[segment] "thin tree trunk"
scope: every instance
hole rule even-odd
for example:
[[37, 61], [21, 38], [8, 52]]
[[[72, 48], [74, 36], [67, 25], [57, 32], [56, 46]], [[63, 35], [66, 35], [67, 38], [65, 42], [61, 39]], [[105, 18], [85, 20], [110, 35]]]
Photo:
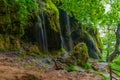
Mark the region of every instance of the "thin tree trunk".
[[[108, 39], [107, 45], [107, 49], [108, 47], [107, 52], [106, 59], [107, 59], [110, 53], [110, 49], [109, 51], [110, 46], [109, 41], [110, 37], [107, 37], [107, 41]], [[107, 36], [109, 35], [110, 31], [110, 26], [107, 26]]]
[[108, 57], [108, 61], [110, 61], [110, 62], [114, 59], [117, 54], [120, 54], [119, 48], [120, 42], [120, 24], [118, 24], [116, 32], [115, 31], [116, 36], [116, 40], [115, 49], [112, 54]]

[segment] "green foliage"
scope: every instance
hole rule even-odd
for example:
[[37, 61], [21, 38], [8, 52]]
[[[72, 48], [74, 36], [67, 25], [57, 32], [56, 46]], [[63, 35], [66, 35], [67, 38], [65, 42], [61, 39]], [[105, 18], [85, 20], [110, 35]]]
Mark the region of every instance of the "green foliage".
[[17, 8], [17, 16], [18, 14], [17, 18], [19, 22], [20, 20], [20, 36], [24, 35], [24, 29], [27, 24], [28, 20], [28, 18], [32, 13], [33, 15], [35, 11], [33, 11], [38, 9], [38, 7], [37, 3], [32, 0], [4, 0], [4, 3], [6, 6], [7, 7], [12, 11], [15, 9], [13, 8]]
[[120, 75], [120, 71], [119, 73], [120, 67], [120, 55], [116, 57], [110, 65], [111, 65], [112, 69], [112, 71], [118, 75], [119, 77]]
[[69, 15], [74, 16], [78, 21], [84, 25], [89, 26], [95, 26], [95, 24], [96, 24], [103, 18], [105, 10], [101, 0], [88, 0], [90, 1], [86, 0], [72, 0], [66, 1], [68, 0], [62, 0], [62, 4], [63, 3], [61, 7], [61, 8], [69, 13]]
[[100, 32], [104, 34], [101, 35], [103, 42], [104, 47], [103, 50], [103, 55], [102, 55], [105, 62], [106, 58], [107, 57], [112, 53], [113, 50], [114, 52], [114, 46], [116, 39], [115, 41], [116, 38], [115, 33], [114, 29], [115, 31], [115, 27], [110, 26], [112, 27], [109, 26], [105, 26], [107, 27], [101, 28], [99, 29], [103, 32]]
[[68, 65], [64, 68], [68, 71], [77, 71], [75, 68], [75, 64], [70, 64]]
[[61, 1], [62, 0], [50, 0], [55, 4], [59, 4]]
[[109, 10], [110, 9], [109, 11], [105, 12], [104, 17], [101, 21], [101, 25], [107, 25], [111, 27], [115, 27], [119, 22], [120, 24], [120, 18], [119, 20], [120, 16], [120, 12], [119, 14], [120, 8], [120, 4], [119, 6], [120, 2], [119, 0], [110, 0], [112, 1], [106, 0], [107, 2], [103, 4], [105, 5], [109, 5], [110, 6]]
[[113, 61], [114, 63], [120, 66], [120, 55], [116, 57]]
[[64, 50], [66, 49], [62, 47], [61, 50], [64, 54], [65, 53], [68, 51]]
[[90, 63], [87, 62], [86, 64], [82, 65], [83, 68], [87, 70], [87, 69], [91, 69], [92, 68]]
[[94, 73], [99, 74], [104, 77], [104, 80], [110, 80], [110, 78], [102, 72], [98, 72], [98, 71]]
[[116, 24], [120, 23], [120, 18], [119, 20], [120, 16], [120, 12], [119, 14], [120, 8], [120, 4], [119, 6], [120, 2], [119, 0], [114, 0], [114, 1], [110, 3], [111, 7], [110, 13], [109, 11], [106, 15], [107, 15], [108, 22], [110, 23], [107, 23], [111, 25], [112, 24]]
[[35, 11], [33, 10], [37, 10], [34, 8], [37, 8], [37, 4], [32, 0], [16, 0], [16, 3], [19, 3], [20, 8], [18, 12], [18, 13], [20, 17], [20, 21], [21, 33], [20, 31], [21, 37], [24, 33], [24, 28], [27, 23], [28, 17], [30, 14], [31, 13]]
[[[70, 16], [74, 16], [79, 22], [80, 23], [84, 24], [83, 25], [91, 27], [92, 26], [94, 27], [98, 25], [115, 25], [120, 22], [120, 12], [119, 14], [120, 8], [120, 1], [118, 0], [114, 0], [111, 2], [108, 0], [88, 0], [90, 1], [86, 0], [68, 0], [70, 1], [65, 0], [61, 0], [62, 2], [62, 4], [61, 9], [65, 10]], [[109, 10], [107, 10], [108, 5], [110, 6]]]
[[120, 68], [120, 66], [114, 63], [111, 63], [112, 68], [117, 69], [119, 70]]

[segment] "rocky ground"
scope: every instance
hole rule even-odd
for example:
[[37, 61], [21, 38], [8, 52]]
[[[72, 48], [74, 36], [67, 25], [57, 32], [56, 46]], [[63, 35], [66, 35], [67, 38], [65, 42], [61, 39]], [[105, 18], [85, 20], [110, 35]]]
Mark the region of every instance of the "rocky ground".
[[65, 70], [56, 70], [54, 69], [54, 65], [50, 68], [46, 65], [47, 67], [41, 63], [41, 60], [40, 62], [34, 58], [30, 57], [21, 58], [16, 56], [14, 53], [0, 53], [0, 80], [104, 80], [104, 79], [101, 75], [97, 74], [92, 70], [85, 71], [75, 72], [69, 72]]

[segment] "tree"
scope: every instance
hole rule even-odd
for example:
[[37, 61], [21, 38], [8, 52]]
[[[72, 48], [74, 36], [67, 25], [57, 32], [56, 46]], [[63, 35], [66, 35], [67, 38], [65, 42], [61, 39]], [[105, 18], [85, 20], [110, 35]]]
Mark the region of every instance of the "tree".
[[[120, 42], [119, 38], [120, 34], [119, 35], [120, 30], [118, 29], [120, 29], [118, 23], [120, 23], [120, 0], [88, 0], [90, 1], [86, 0], [62, 0], [62, 4], [61, 8], [68, 12], [69, 15], [76, 18], [79, 22], [80, 23], [82, 23], [82, 25], [89, 26], [89, 27], [93, 27], [93, 28], [97, 26], [98, 25], [106, 27], [107, 26], [112, 27], [116, 27], [117, 25], [116, 36], [116, 41], [115, 48], [114, 52], [109, 56], [117, 55], [115, 54], [119, 53], [119, 46]], [[111, 6], [109, 8], [109, 10], [105, 10], [107, 5]]]
[[[120, 4], [120, 1], [119, 0], [115, 0], [110, 2], [110, 5], [111, 5], [111, 10], [106, 14], [106, 16], [107, 17], [106, 20], [109, 21], [107, 22], [108, 25], [113, 25], [114, 27], [116, 27], [115, 35], [116, 35], [116, 43], [115, 43], [115, 48], [111, 55], [108, 57], [108, 59], [107, 59], [108, 61], [112, 61], [115, 58], [116, 55], [120, 53], [120, 51], [119, 51], [119, 44], [120, 44], [120, 24], [119, 23], [120, 23], [120, 5], [119, 4]], [[117, 27], [116, 26], [117, 26]]]
[[116, 40], [115, 49], [112, 54], [108, 57], [108, 61], [112, 61], [118, 53], [119, 55], [120, 53], [119, 47], [120, 43], [120, 24], [118, 24], [117, 29], [116, 33], [115, 31], [116, 36]]
[[94, 25], [99, 24], [99, 21], [100, 23], [103, 17], [104, 17], [105, 9], [103, 4], [103, 0], [88, 0], [90, 1], [86, 0], [62, 0], [62, 4], [61, 8], [68, 12], [68, 13], [70, 16], [74, 16], [79, 22], [80, 23], [81, 23], [86, 26], [96, 26]]

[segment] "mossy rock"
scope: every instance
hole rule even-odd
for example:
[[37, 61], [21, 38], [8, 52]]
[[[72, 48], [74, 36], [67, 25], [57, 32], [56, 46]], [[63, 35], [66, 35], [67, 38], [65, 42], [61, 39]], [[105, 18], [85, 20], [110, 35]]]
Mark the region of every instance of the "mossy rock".
[[74, 48], [71, 54], [66, 57], [63, 57], [59, 56], [52, 60], [55, 60], [56, 68], [59, 69], [66, 69], [66, 67], [69, 72], [68, 68], [69, 69], [73, 68], [72, 69], [75, 67], [73, 66], [86, 66], [86, 65], [88, 62], [89, 57], [87, 47], [85, 43], [81, 42], [82, 43], [78, 43]]
[[4, 50], [5, 48], [4, 44], [5, 44], [3, 35], [0, 34], [0, 50]]
[[45, 6], [46, 10], [45, 8], [44, 12], [48, 19], [50, 27], [55, 31], [58, 32], [60, 31], [59, 18], [59, 11], [55, 5], [51, 0], [46, 0], [45, 2]]
[[20, 39], [15, 36], [6, 34], [0, 34], [0, 50], [12, 50], [10, 49], [14, 50], [17, 49], [21, 47], [21, 44]]
[[95, 36], [93, 36], [89, 33], [86, 31], [84, 31], [83, 34], [83, 39], [87, 46], [89, 55], [91, 58], [97, 59], [101, 58], [101, 54], [99, 53], [101, 53], [99, 47], [98, 49], [97, 43], [95, 39]]
[[36, 54], [39, 54], [40, 52], [40, 50], [38, 46], [36, 45], [32, 45], [29, 50], [30, 54], [34, 54], [32, 53]]
[[87, 30], [88, 33], [92, 36], [94, 40], [96, 45], [101, 52], [102, 52], [103, 48], [103, 44], [102, 40], [100, 36], [100, 34], [97, 28], [95, 28], [89, 27]]
[[71, 56], [76, 64], [81, 66], [82, 65], [86, 64], [87, 63], [89, 58], [88, 51], [86, 44], [82, 42], [83, 43], [78, 43], [74, 48], [72, 52]]

